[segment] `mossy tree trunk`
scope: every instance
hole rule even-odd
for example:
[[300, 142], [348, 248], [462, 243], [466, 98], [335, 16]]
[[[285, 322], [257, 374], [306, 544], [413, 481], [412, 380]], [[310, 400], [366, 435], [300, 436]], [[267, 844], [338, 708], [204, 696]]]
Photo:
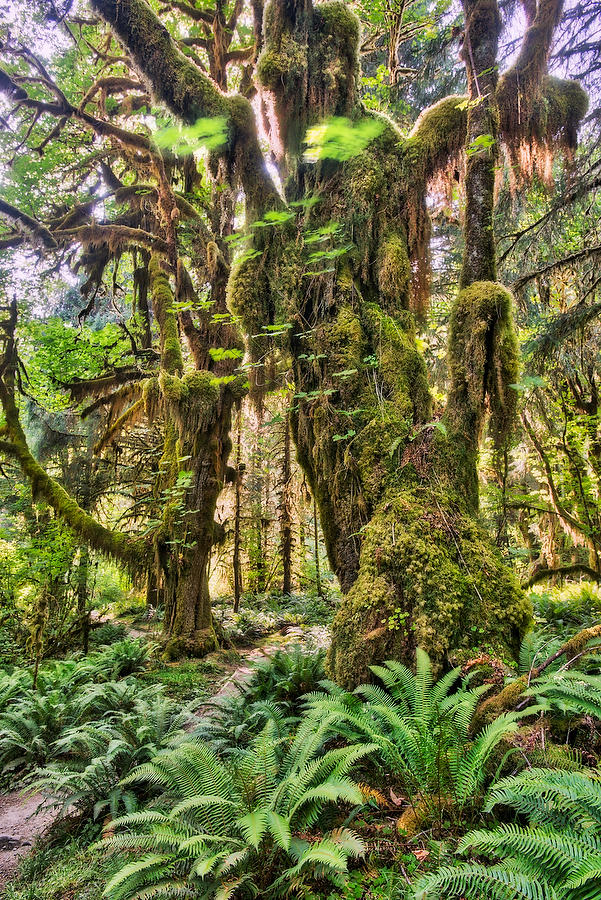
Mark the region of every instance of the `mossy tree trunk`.
[[[149, 421], [158, 418], [163, 424], [165, 433], [163, 454], [160, 466], [161, 476], [156, 488], [157, 500], [164, 500], [162, 524], [153, 537], [156, 563], [165, 603], [165, 625], [168, 637], [166, 651], [169, 656], [202, 655], [217, 646], [212, 619], [208, 579], [212, 547], [217, 537], [214, 517], [218, 497], [229, 474], [227, 463], [231, 448], [230, 432], [232, 408], [244, 391], [241, 378], [230, 378], [219, 372], [203, 369], [185, 373], [172, 291], [167, 274], [157, 258], [153, 257], [150, 264], [150, 284], [153, 308], [160, 329], [161, 367], [159, 377], [146, 382], [144, 388], [145, 413]], [[210, 364], [210, 355], [206, 351], [206, 361], [198, 359], [200, 341], [194, 343], [199, 334], [192, 324], [188, 323], [189, 343], [196, 363]]]

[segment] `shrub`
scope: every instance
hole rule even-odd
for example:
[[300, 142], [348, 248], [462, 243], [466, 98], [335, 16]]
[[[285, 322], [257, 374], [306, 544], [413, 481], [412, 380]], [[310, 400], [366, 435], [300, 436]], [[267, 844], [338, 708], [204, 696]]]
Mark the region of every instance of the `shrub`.
[[91, 646], [102, 647], [126, 639], [127, 635], [127, 630], [125, 625], [111, 622], [106, 622], [98, 627], [91, 630], [89, 638]]

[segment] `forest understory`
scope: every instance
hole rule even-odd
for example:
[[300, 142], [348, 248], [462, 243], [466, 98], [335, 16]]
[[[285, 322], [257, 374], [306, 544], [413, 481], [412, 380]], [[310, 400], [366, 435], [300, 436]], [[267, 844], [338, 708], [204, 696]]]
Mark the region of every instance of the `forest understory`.
[[601, 900], [601, 143], [601, 0], [91, 0], [10, 0], [0, 4], [0, 897], [17, 900]]

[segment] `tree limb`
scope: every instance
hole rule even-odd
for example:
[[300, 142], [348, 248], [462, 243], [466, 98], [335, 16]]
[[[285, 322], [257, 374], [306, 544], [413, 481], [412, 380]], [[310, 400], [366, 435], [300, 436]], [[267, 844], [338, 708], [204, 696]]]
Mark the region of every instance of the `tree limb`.
[[589, 566], [585, 564], [576, 563], [555, 568], [540, 568], [521, 584], [522, 588], [527, 589], [541, 581], [551, 577], [558, 576], [562, 577], [574, 574], [583, 574], [599, 584], [601, 581], [601, 575]]

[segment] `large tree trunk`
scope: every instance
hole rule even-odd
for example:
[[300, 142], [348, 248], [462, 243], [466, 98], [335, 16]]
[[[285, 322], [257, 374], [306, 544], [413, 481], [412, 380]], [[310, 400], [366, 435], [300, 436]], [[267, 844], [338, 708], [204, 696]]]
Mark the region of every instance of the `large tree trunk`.
[[[423, 285], [419, 270], [427, 251], [428, 226], [422, 186], [440, 157], [447, 159], [462, 132], [457, 98], [435, 107], [407, 141], [386, 121], [380, 120], [380, 136], [343, 165], [326, 160], [311, 166], [298, 158], [295, 128], [328, 114], [347, 114], [356, 107], [356, 19], [336, 3], [314, 7], [300, 3], [274, 6], [258, 74], [274, 97], [281, 133], [286, 139], [287, 199], [295, 202], [314, 195], [321, 201], [275, 237], [254, 239], [262, 253], [233, 272], [229, 293], [250, 334], [257, 334], [259, 321], [270, 320], [263, 297], [284, 295], [298, 400], [291, 420], [299, 458], [317, 500], [328, 557], [346, 595], [334, 622], [328, 665], [334, 679], [349, 686], [369, 677], [369, 665], [387, 658], [413, 659], [416, 646], [424, 647], [439, 666], [483, 643], [493, 652], [515, 653], [529, 616], [529, 605], [493, 543], [474, 518], [477, 501], [477, 452], [488, 396], [516, 380], [515, 347], [507, 292], [497, 285], [476, 303], [476, 328], [468, 348], [478, 370], [465, 387], [465, 372], [456, 376], [455, 407], [468, 397], [478, 430], [465, 441], [462, 428], [445, 433], [430, 422], [432, 407], [425, 366], [416, 344], [414, 310], [419, 311]], [[335, 220], [355, 247], [317, 275], [318, 264], [308, 265], [302, 238]], [[296, 59], [294, 86], [277, 67], [284, 41], [308, 45], [305, 67]], [[321, 80], [335, 56], [338, 63], [336, 82]], [[465, 359], [465, 343], [457, 336], [456, 369]], [[506, 353], [500, 363], [497, 358], [499, 345]], [[454, 331], [467, 324], [460, 316]]]

